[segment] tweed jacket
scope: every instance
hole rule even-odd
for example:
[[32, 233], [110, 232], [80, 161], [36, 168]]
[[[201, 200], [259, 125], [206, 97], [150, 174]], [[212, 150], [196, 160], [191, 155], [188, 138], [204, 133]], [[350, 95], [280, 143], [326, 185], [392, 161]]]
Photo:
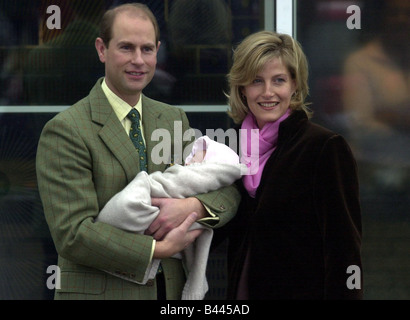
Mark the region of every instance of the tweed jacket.
[[[120, 191], [133, 180], [140, 170], [137, 156], [137, 152], [101, 89], [102, 79], [99, 79], [88, 95], [71, 107], [57, 115], [44, 126], [39, 142], [36, 163], [38, 185], [46, 219], [58, 253], [58, 262], [61, 272], [61, 288], [56, 290], [56, 299], [156, 299], [156, 281], [141, 285], [110, 275], [101, 269], [141, 282], [150, 260], [153, 243], [153, 237], [128, 232], [102, 222], [96, 222], [95, 218], [110, 198]], [[174, 142], [182, 141], [174, 130], [174, 120], [182, 124], [182, 134], [189, 128], [188, 119], [182, 110], [151, 99], [143, 95], [143, 124], [146, 140], [147, 154], [151, 155], [157, 143], [151, 139], [154, 130], [160, 128], [170, 133], [171, 151], [175, 150]], [[223, 226], [235, 214], [240, 198], [238, 190], [233, 185], [220, 190], [196, 196], [220, 218], [215, 227]], [[162, 259], [162, 264], [166, 281], [167, 299], [180, 299], [185, 279], [185, 274], [179, 259]], [[165, 171], [167, 163], [154, 163], [148, 155], [148, 172]], [[185, 141], [182, 146], [185, 147], [191, 142]]]
[[358, 266], [362, 272], [361, 253], [361, 244], [362, 230], [357, 167], [350, 148], [341, 136], [309, 121], [303, 111], [295, 111], [280, 125], [278, 143], [276, 149], [266, 163], [255, 198], [250, 197], [239, 179], [240, 188], [243, 196], [237, 215], [224, 229], [229, 235], [229, 298], [236, 298], [239, 279], [247, 252], [249, 253], [248, 278], [249, 299], [357, 299], [362, 297], [363, 283], [357, 284], [356, 289], [349, 289], [346, 285], [351, 274], [347, 271], [349, 266]]

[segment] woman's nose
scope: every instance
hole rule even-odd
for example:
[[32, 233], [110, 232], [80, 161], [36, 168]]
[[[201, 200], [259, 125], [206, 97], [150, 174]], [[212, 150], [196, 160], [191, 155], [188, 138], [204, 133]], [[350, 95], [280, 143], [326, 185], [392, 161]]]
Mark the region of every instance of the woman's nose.
[[267, 83], [264, 87], [263, 96], [265, 97], [269, 97], [269, 98], [274, 96], [274, 91], [272, 85], [268, 84]]

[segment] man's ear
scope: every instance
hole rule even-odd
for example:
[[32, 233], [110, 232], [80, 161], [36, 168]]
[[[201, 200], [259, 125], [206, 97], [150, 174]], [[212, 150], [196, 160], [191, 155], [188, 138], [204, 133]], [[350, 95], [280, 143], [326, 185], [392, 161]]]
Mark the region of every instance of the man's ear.
[[105, 54], [106, 48], [103, 40], [101, 39], [103, 38], [98, 37], [95, 41], [95, 45], [99, 59], [102, 63], [105, 63]]

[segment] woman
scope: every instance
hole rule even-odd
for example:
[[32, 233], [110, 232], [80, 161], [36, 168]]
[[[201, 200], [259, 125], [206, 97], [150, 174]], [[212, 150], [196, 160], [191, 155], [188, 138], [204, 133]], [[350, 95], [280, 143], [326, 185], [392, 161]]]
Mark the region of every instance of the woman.
[[[240, 139], [241, 159], [252, 170], [239, 181], [242, 199], [236, 218], [227, 226], [229, 237], [228, 261], [229, 269], [229, 299], [358, 299], [362, 297], [361, 269], [361, 217], [356, 163], [349, 147], [343, 137], [309, 121], [311, 113], [306, 106], [305, 99], [308, 94], [308, 71], [306, 58], [299, 44], [288, 35], [262, 31], [249, 36], [235, 49], [233, 65], [228, 76], [230, 115], [234, 121], [240, 125], [241, 133], [248, 132], [248, 139]], [[252, 140], [249, 133], [251, 129], [258, 129], [259, 155], [252, 158]], [[252, 169], [257, 164], [257, 170]]]

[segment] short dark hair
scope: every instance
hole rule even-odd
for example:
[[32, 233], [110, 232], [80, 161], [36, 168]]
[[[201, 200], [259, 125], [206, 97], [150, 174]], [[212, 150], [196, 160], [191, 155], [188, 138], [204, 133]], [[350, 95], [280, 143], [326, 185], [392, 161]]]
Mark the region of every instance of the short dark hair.
[[157, 46], [160, 38], [160, 33], [159, 26], [157, 20], [152, 12], [149, 7], [144, 4], [140, 3], [126, 3], [110, 9], [105, 12], [102, 18], [100, 25], [100, 36], [104, 43], [107, 48], [108, 48], [110, 40], [112, 39], [112, 28], [116, 15], [121, 12], [128, 11], [138, 11], [144, 13], [149, 19], [153, 24], [155, 32], [155, 38], [156, 36], [155, 42]]

